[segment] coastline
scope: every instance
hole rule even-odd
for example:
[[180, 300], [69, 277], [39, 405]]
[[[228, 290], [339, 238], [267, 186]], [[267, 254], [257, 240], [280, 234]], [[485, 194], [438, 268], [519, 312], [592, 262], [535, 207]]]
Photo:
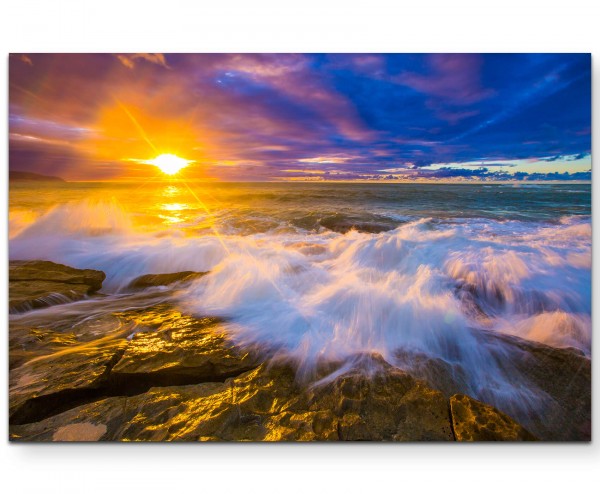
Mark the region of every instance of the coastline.
[[[26, 318], [11, 318], [10, 433], [11, 441], [166, 440], [241, 440], [260, 441], [369, 440], [384, 441], [457, 440], [462, 441], [531, 440], [537, 437], [507, 415], [489, 405], [459, 393], [441, 392], [429, 383], [395, 367], [376, 354], [363, 354], [345, 362], [324, 362], [310, 383], [298, 381], [293, 362], [273, 360], [259, 350], [236, 348], [221, 329], [222, 320], [209, 317], [191, 317], [163, 300], [151, 300], [155, 294], [184, 286], [190, 279], [177, 274], [153, 279], [162, 289], [157, 292], [146, 277], [144, 290], [132, 289], [130, 296], [139, 301], [147, 297], [141, 308], [111, 313], [120, 321], [109, 333], [98, 334], [93, 320], [70, 327], [68, 319], [59, 329], [32, 328]], [[531, 379], [556, 375], [573, 384], [566, 391], [556, 382], [553, 395], [571, 415], [551, 425], [557, 430], [544, 432], [543, 440], [589, 441], [591, 409], [590, 359], [576, 352], [516, 339], [508, 342], [527, 356]], [[78, 275], [90, 274], [50, 262], [37, 278], [48, 283], [48, 273]], [[102, 297], [96, 284], [79, 304]], [[11, 263], [11, 283], [18, 281], [17, 270], [24, 267]], [[578, 426], [567, 431], [569, 422]]]

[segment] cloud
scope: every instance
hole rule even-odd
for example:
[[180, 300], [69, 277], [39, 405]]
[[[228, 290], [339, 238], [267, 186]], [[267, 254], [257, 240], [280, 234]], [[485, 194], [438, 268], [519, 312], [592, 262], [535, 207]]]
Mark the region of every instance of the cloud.
[[31, 59], [28, 55], [23, 54], [23, 55], [20, 56], [20, 59], [22, 62], [31, 66], [33, 66], [33, 63]]
[[455, 125], [461, 121], [475, 116], [479, 114], [479, 110], [457, 111], [450, 111], [442, 109], [435, 109], [436, 115], [441, 119], [451, 124], [451, 125]]
[[[573, 55], [454, 55], [168, 54], [168, 59], [158, 54], [36, 54], [32, 66], [15, 55], [10, 57], [10, 145], [12, 150], [10, 166], [59, 166], [65, 177], [92, 178], [100, 176], [139, 177], [124, 158], [147, 160], [167, 151], [197, 162], [189, 173], [228, 180], [277, 179], [291, 174], [282, 170], [322, 170], [325, 179], [374, 179], [383, 173], [409, 180], [435, 176], [432, 166], [495, 171], [582, 171], [591, 148], [590, 59]], [[519, 107], [523, 96], [542, 77], [547, 88], [533, 96], [536, 102]], [[547, 167], [524, 168], [524, 160], [547, 156]], [[504, 108], [520, 108], [510, 112], [498, 119]], [[554, 71], [559, 79], [543, 78]], [[60, 152], [66, 157], [60, 165]]]
[[128, 68], [133, 69], [135, 66], [132, 56], [126, 55], [117, 55], [117, 59], [125, 66]]
[[480, 74], [482, 59], [478, 54], [433, 54], [426, 57], [427, 66], [429, 70], [427, 74], [407, 71], [400, 74], [394, 78], [395, 82], [408, 86], [415, 90], [437, 98], [442, 98], [444, 102], [459, 106], [470, 105], [481, 101], [494, 94], [494, 90], [482, 87]]
[[[521, 163], [522, 160], [490, 160], [482, 159], [484, 160], [479, 160], [464, 162], [433, 163], [425, 166], [433, 169], [448, 168], [469, 168], [474, 167], [478, 168], [487, 167], [485, 168], [494, 167], [514, 167]], [[539, 161], [536, 158], [535, 161]]]
[[419, 178], [430, 179], [470, 179], [490, 181], [586, 181], [591, 180], [591, 170], [584, 172], [563, 172], [535, 173], [519, 172], [511, 173], [500, 171], [492, 171], [485, 167], [476, 169], [441, 168], [434, 170], [426, 170], [420, 169], [417, 175]]
[[168, 64], [164, 55], [159, 53], [141, 53], [137, 54], [122, 54], [116, 55], [117, 59], [127, 68], [132, 69], [135, 67], [135, 60], [145, 60], [149, 62], [163, 67], [168, 69], [170, 68]]
[[226, 66], [221, 70], [229, 80], [228, 87], [240, 83], [239, 76], [249, 79], [287, 99], [298, 103], [307, 110], [319, 116], [323, 123], [329, 125], [346, 138], [359, 141], [369, 140], [372, 136], [372, 131], [365, 126], [350, 99], [346, 97], [329, 84], [328, 77], [321, 73], [315, 72], [308, 55], [284, 54], [266, 56], [238, 55], [224, 61]]
[[586, 152], [584, 153], [580, 153], [569, 155], [562, 155], [558, 154], [553, 156], [538, 158], [542, 161], [548, 162], [563, 161], [575, 161], [584, 159], [592, 155]]
[[354, 158], [353, 157], [331, 156], [318, 156], [320, 157], [304, 158], [297, 160], [302, 163], [317, 164], [327, 164], [340, 163], [344, 163]]

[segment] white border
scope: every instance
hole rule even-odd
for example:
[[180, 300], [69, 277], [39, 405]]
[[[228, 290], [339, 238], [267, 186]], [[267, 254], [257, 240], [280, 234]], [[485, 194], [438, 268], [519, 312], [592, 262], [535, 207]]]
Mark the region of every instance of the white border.
[[[224, 0], [210, 4], [198, 0], [142, 1], [110, 0], [87, 2], [80, 0], [2, 0], [0, 14], [2, 106], [6, 109], [8, 52], [462, 52], [600, 52], [598, 30], [600, 9], [598, 1], [452, 0], [402, 0], [338, 1]], [[426, 445], [335, 444], [331, 445], [149, 445], [12, 445], [7, 443], [7, 332], [4, 318], [0, 363], [3, 387], [0, 396], [0, 466], [5, 492], [112, 492], [131, 491], [174, 492], [185, 490], [232, 492], [364, 492], [384, 490], [421, 492], [425, 490], [505, 492], [513, 491], [585, 492], [600, 484], [600, 448], [598, 439], [590, 445]], [[0, 310], [6, 315], [7, 183], [0, 187], [3, 226]], [[1, 120], [0, 154], [6, 181], [7, 145], [7, 110]], [[600, 180], [593, 181], [593, 210], [598, 210]], [[594, 384], [594, 429], [598, 428], [598, 386]], [[598, 301], [598, 269], [594, 269], [594, 301]], [[594, 245], [599, 245], [595, 217], [594, 213]], [[595, 63], [594, 89], [598, 90], [598, 69]], [[598, 365], [593, 365], [594, 383], [598, 383]], [[593, 127], [594, 142], [598, 142], [599, 125]], [[598, 99], [594, 101], [594, 116], [598, 116]], [[599, 346], [594, 337], [594, 355]]]

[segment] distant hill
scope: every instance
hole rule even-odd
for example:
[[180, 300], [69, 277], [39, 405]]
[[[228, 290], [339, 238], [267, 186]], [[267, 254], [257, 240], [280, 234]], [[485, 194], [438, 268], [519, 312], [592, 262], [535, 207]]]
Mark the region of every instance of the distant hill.
[[9, 181], [43, 181], [62, 182], [66, 182], [62, 178], [54, 176], [49, 176], [30, 172], [16, 171], [9, 171]]

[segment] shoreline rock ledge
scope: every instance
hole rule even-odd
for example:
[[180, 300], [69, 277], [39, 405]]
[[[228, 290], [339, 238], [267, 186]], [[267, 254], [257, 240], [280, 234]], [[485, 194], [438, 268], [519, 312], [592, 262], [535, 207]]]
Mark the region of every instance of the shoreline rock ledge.
[[[521, 424], [495, 408], [457, 391], [443, 392], [440, 386], [392, 366], [377, 354], [363, 355], [351, 367], [324, 369], [317, 385], [300, 383], [293, 367], [239, 351], [229, 340], [220, 319], [182, 314], [177, 308], [163, 301], [140, 308], [133, 307], [110, 314], [110, 325], [102, 326], [106, 313], [91, 318], [84, 314], [66, 314], [57, 327], [45, 328], [10, 321], [9, 432], [10, 441], [318, 441], [473, 441], [590, 440], [591, 406], [591, 361], [582, 355], [520, 340], [508, 340], [529, 378], [557, 403], [541, 424], [534, 420]], [[75, 300], [100, 289], [105, 276], [101, 271], [77, 269], [47, 261], [10, 261], [10, 312]], [[189, 281], [203, 274], [184, 272], [142, 277], [146, 286], [160, 286]]]
[[272, 366], [266, 363], [222, 382], [208, 381], [187, 385], [155, 386], [134, 395], [99, 393], [95, 399], [88, 399], [63, 412], [38, 420], [17, 421], [10, 425], [10, 441], [179, 441], [399, 441], [404, 442], [427, 441], [520, 441], [537, 439], [516, 422], [490, 406], [464, 396], [453, 396], [454, 406], [439, 392], [386, 363], [379, 355], [370, 355], [369, 360], [380, 368], [373, 376], [358, 369], [349, 370], [328, 383], [317, 387], [298, 385], [294, 369], [287, 366]]
[[155, 274], [148, 274], [137, 277], [128, 284], [127, 289], [134, 291], [163, 286], [169, 286], [175, 284], [179, 284], [188, 283], [198, 278], [205, 276], [209, 272], [183, 271], [182, 272]]
[[15, 313], [67, 302], [78, 300], [101, 289], [104, 280], [106, 276], [102, 271], [87, 269], [78, 269], [49, 261], [37, 260], [10, 260], [9, 265], [9, 313]]

